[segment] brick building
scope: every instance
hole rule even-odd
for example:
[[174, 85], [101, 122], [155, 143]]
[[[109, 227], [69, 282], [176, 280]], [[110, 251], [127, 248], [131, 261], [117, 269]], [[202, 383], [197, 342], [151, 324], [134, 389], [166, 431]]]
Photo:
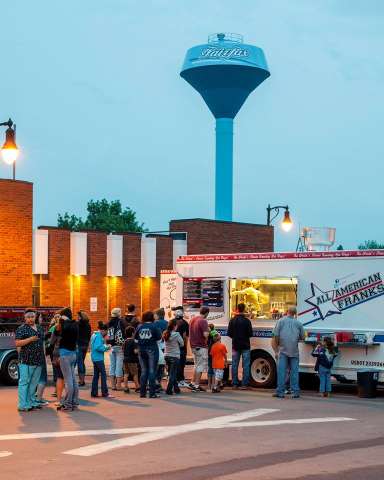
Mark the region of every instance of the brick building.
[[129, 232], [117, 235], [96, 231], [73, 232], [55, 227], [40, 227], [33, 232], [32, 227], [33, 195], [33, 184], [26, 182], [0, 179], [0, 306], [23, 306], [33, 304], [37, 306], [71, 306], [75, 311], [83, 309], [90, 313], [92, 323], [107, 319], [109, 310], [115, 306], [125, 307], [126, 303], [135, 303], [140, 311], [156, 308], [159, 304], [160, 270], [173, 268], [175, 258], [180, 254], [247, 252], [273, 251], [273, 227], [261, 225], [200, 219], [172, 220], [169, 225], [169, 234], [141, 234]]
[[0, 305], [28, 305], [31, 301], [32, 244], [32, 221], [33, 199], [33, 184], [26, 182], [0, 179]]

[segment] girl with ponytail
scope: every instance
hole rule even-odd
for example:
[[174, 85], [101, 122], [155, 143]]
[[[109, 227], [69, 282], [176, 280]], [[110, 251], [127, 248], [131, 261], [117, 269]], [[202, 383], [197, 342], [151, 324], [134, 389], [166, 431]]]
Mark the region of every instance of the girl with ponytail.
[[168, 384], [166, 391], [167, 395], [172, 395], [173, 393], [180, 394], [180, 389], [177, 380], [177, 375], [180, 358], [180, 347], [184, 347], [184, 341], [180, 335], [176, 330], [177, 324], [176, 319], [170, 320], [166, 329], [163, 334], [163, 338], [165, 342], [165, 358], [168, 369], [168, 373], [169, 377]]

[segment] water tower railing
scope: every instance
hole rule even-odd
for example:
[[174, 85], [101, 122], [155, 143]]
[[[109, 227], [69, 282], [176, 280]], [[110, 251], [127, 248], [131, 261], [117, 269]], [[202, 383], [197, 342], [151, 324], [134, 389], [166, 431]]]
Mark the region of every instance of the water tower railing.
[[240, 34], [235, 33], [221, 32], [223, 33], [218, 33], [212, 34], [208, 36], [208, 43], [219, 43], [222, 41], [229, 41], [235, 43], [243, 43], [243, 36]]

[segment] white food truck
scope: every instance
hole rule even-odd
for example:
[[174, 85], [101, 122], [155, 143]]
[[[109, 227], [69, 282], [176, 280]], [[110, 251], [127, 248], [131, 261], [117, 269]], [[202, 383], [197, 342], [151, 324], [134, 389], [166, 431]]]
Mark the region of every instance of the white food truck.
[[163, 280], [169, 291], [161, 293], [163, 298], [172, 291], [172, 305], [183, 304], [187, 319], [196, 314], [203, 304], [210, 308], [209, 319], [220, 332], [228, 348], [232, 341], [226, 336], [228, 321], [240, 302], [245, 303], [252, 323], [254, 336], [251, 340], [251, 378], [254, 386], [266, 387], [274, 385], [276, 378], [276, 366], [271, 344], [272, 331], [277, 319], [284, 315], [289, 305], [297, 305], [299, 319], [304, 325], [306, 336], [305, 341], [300, 344], [300, 372], [314, 374], [314, 359], [311, 355], [314, 345], [325, 336], [332, 336], [337, 346], [339, 354], [335, 362], [333, 371], [336, 378], [342, 381], [357, 379], [356, 370], [371, 368], [379, 371], [379, 381], [384, 383], [384, 250], [344, 251], [323, 252], [190, 255], [178, 257], [173, 286], [169, 279], [172, 272], [164, 273]]

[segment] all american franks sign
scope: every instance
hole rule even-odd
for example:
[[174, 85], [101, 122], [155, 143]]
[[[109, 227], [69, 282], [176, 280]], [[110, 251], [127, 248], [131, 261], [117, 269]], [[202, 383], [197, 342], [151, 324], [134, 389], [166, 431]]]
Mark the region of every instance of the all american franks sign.
[[247, 49], [243, 48], [228, 48], [210, 47], [202, 50], [200, 57], [205, 58], [239, 58], [248, 57], [249, 53]]
[[318, 320], [323, 320], [329, 316], [339, 314], [346, 310], [357, 306], [368, 301], [374, 300], [384, 294], [384, 286], [382, 277], [380, 272], [376, 272], [351, 283], [328, 290], [323, 290], [313, 283], [311, 283], [311, 289], [312, 295], [304, 301], [313, 307], [304, 313], [312, 312], [316, 320], [305, 323], [308, 324]]

